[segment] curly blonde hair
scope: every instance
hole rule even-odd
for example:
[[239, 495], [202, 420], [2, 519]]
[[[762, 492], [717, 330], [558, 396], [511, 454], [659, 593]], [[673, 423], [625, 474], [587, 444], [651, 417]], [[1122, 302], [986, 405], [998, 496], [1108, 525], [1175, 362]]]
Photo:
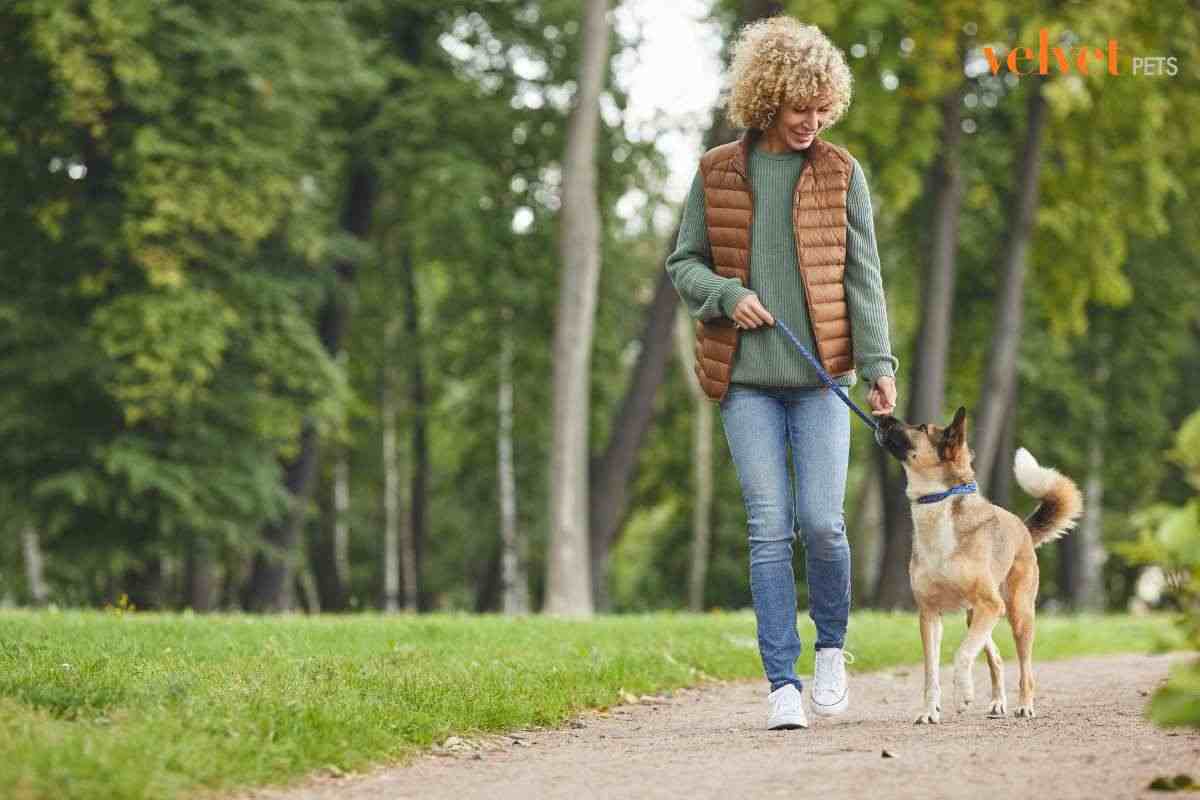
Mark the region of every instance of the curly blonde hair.
[[770, 126], [779, 107], [787, 101], [808, 100], [828, 92], [833, 98], [833, 108], [823, 130], [828, 129], [842, 117], [850, 103], [853, 78], [842, 51], [816, 26], [805, 24], [792, 17], [780, 15], [746, 24], [740, 31], [732, 49], [731, 84], [728, 102], [728, 119], [735, 127], [765, 129]]

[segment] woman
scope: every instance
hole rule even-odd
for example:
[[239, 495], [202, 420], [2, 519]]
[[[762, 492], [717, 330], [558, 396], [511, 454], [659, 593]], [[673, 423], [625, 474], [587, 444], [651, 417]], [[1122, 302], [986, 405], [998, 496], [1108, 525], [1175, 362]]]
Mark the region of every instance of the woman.
[[[850, 102], [852, 77], [841, 52], [818, 28], [781, 15], [745, 26], [734, 44], [728, 112], [732, 125], [747, 130], [740, 139], [705, 152], [688, 197], [676, 249], [665, 266], [697, 325], [697, 374], [708, 397], [717, 400], [748, 517], [750, 576], [760, 654], [768, 684], [768, 728], [807, 728], [795, 663], [802, 649], [797, 632], [792, 540], [799, 531], [804, 542], [810, 606], [817, 633], [810, 707], [820, 715], [840, 714], [849, 706], [843, 650], [850, 604], [850, 559], [843, 509], [850, 440], [850, 411], [774, 323], [777, 315], [843, 388], [854, 386], [860, 375], [869, 387], [868, 401], [874, 414], [894, 413], [898, 360], [891, 354], [886, 309], [867, 186], [861, 166], [846, 150], [824, 141], [819, 135], [842, 117]], [[794, 471], [794, 486], [788, 480], [788, 447]]]

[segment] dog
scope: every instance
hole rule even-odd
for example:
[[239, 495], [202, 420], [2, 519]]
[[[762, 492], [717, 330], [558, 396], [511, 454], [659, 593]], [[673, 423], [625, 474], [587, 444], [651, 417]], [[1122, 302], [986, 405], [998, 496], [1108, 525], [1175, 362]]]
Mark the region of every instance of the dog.
[[975, 487], [972, 454], [967, 444], [967, 409], [959, 406], [949, 427], [932, 424], [909, 425], [890, 415], [879, 417], [877, 438], [886, 451], [903, 465], [914, 526], [910, 581], [919, 614], [925, 672], [924, 707], [915, 724], [940, 723], [941, 699], [939, 668], [943, 612], [966, 609], [968, 631], [955, 656], [953, 678], [959, 714], [968, 709], [974, 698], [972, 667], [982, 648], [986, 652], [992, 687], [989, 716], [1004, 717], [1008, 713], [1001, 658], [991, 633], [1002, 616], [1007, 615], [1014, 637], [1019, 665], [1019, 693], [1016, 717], [1035, 717], [1032, 655], [1039, 570], [1034, 548], [1062, 536], [1075, 525], [1083, 510], [1082, 496], [1074, 481], [1056, 470], [1041, 466], [1024, 447], [1016, 450], [1013, 471], [1020, 488], [1042, 502], [1025, 520], [987, 500]]

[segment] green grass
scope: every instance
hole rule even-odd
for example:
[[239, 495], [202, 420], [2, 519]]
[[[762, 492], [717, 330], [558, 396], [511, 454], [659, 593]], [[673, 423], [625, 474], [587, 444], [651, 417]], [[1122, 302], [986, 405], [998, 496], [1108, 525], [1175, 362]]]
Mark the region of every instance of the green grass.
[[[560, 722], [582, 708], [613, 705], [620, 690], [648, 693], [719, 678], [762, 678], [752, 612], [602, 616], [589, 621], [468, 615], [316, 617], [199, 616], [101, 612], [0, 612], [0, 795], [19, 798], [155, 798], [289, 781], [326, 766], [350, 772], [378, 762], [398, 761], [445, 736]], [[1041, 617], [1035, 659], [1153, 649], [1175, 635], [1169, 617]], [[856, 654], [855, 672], [920, 661], [919, 628], [910, 614], [855, 613], [846, 646]], [[801, 617], [801, 672], [811, 669], [812, 622]], [[944, 649], [947, 658], [963, 634], [961, 614], [948, 619]], [[995, 635], [1004, 655], [1012, 657], [1011, 635], [1003, 622]]]

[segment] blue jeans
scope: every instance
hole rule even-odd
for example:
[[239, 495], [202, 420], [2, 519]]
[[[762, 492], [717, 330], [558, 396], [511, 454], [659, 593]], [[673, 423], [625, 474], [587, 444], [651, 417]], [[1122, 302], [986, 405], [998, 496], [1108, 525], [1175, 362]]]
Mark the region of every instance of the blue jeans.
[[[803, 689], [794, 667], [802, 648], [796, 625], [796, 590], [792, 562], [794, 536], [800, 531], [805, 551], [810, 611], [817, 633], [815, 649], [843, 646], [850, 607], [850, 555], [843, 510], [850, 444], [850, 409], [828, 387], [772, 387], [732, 383], [720, 403], [723, 426], [741, 488], [748, 520], [750, 585], [756, 617], [759, 651], [771, 692], [790, 682]], [[788, 463], [789, 445], [794, 469], [794, 486], [789, 482]]]

